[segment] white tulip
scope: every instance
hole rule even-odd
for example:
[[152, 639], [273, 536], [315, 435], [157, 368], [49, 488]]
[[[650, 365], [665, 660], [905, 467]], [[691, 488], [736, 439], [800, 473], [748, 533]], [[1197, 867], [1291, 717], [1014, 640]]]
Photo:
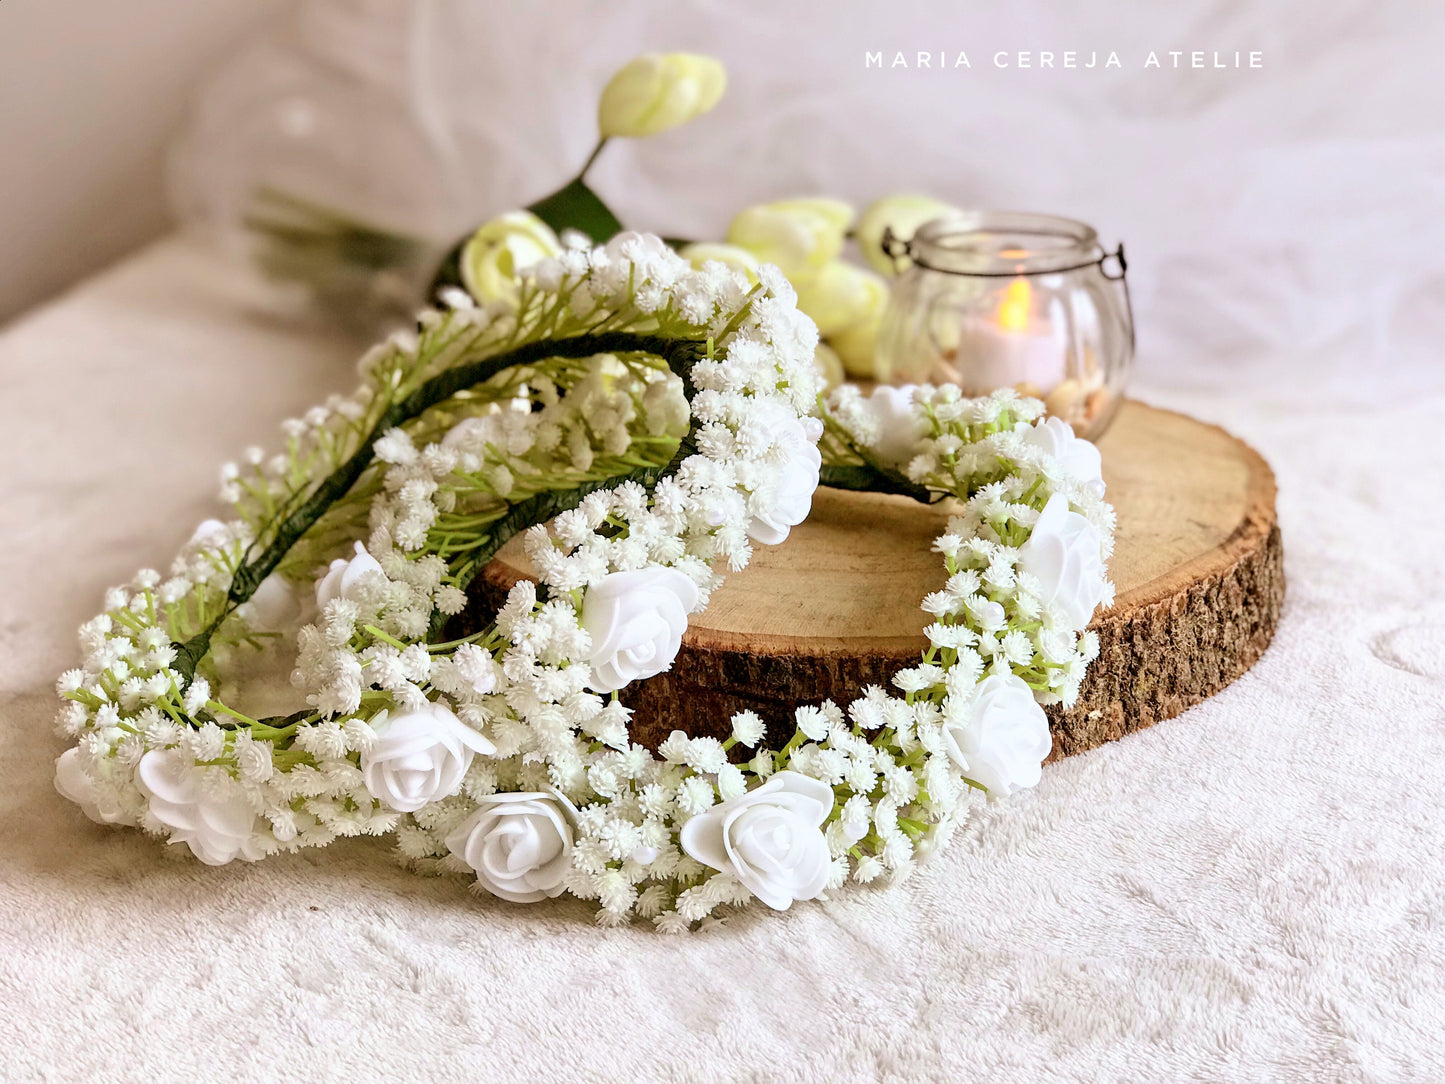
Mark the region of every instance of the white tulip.
[[478, 228], [463, 248], [460, 259], [461, 278], [469, 293], [480, 302], [511, 301], [518, 297], [518, 274], [539, 261], [562, 253], [561, 245], [553, 230], [537, 216], [527, 211], [513, 211], [502, 214]]
[[599, 103], [598, 126], [602, 137], [641, 138], [659, 133], [697, 118], [715, 107], [726, 89], [726, 69], [716, 58], [688, 53], [645, 54], [630, 61], [615, 73], [604, 90]]
[[678, 254], [689, 262], [694, 269], [701, 269], [707, 262], [718, 262], [744, 274], [750, 283], [755, 284], [758, 280], [759, 260], [751, 251], [737, 245], [715, 242], [702, 242], [687, 245], [680, 249]]
[[378, 737], [360, 757], [364, 783], [372, 796], [398, 812], [410, 813], [458, 792], [475, 754], [489, 755], [495, 752], [495, 745], [440, 704], [433, 703], [420, 710], [391, 714], [383, 710], [370, 724]]
[[1028, 539], [1019, 550], [1018, 568], [1037, 578], [1042, 587], [1042, 601], [1064, 618], [1071, 629], [1084, 629], [1105, 592], [1106, 574], [1100, 533], [1084, 516], [1071, 510], [1068, 499], [1056, 492], [1048, 500]]
[[828, 784], [793, 771], [781, 771], [753, 790], [714, 806], [684, 823], [679, 837], [682, 848], [690, 857], [716, 870], [732, 873], [757, 898], [774, 910], [786, 910], [796, 900], [814, 899], [823, 892], [830, 872], [831, 857], [822, 826], [834, 807], [834, 793]]
[[801, 281], [817, 273], [841, 252], [846, 231], [853, 217], [852, 207], [842, 201], [825, 198], [807, 198], [781, 201], [747, 208], [735, 217], [729, 227], [727, 241], [752, 252], [760, 261], [777, 265], [789, 279]]
[[520, 792], [489, 795], [479, 800], [478, 809], [458, 825], [446, 838], [446, 847], [475, 871], [479, 885], [492, 894], [512, 902], [529, 903], [561, 895], [570, 866], [575, 836], [575, 810], [559, 793]]
[[610, 573], [586, 589], [579, 623], [590, 635], [592, 646], [588, 661], [594, 669], [590, 688], [599, 693], [615, 692], [635, 680], [645, 679], [669, 669], [678, 652], [687, 623], [687, 615], [698, 603], [697, 585], [683, 573], [671, 568], [655, 566], [636, 570]]
[[798, 308], [816, 323], [820, 336], [829, 337], [879, 318], [888, 299], [888, 286], [885, 280], [872, 272], [842, 260], [833, 260], [823, 266], [816, 275], [796, 283]]
[[1012, 673], [991, 675], [978, 684], [970, 699], [951, 696], [945, 706], [944, 741], [948, 755], [966, 777], [986, 787], [990, 797], [1004, 797], [1018, 789], [1032, 787], [1041, 779], [1041, 763], [1051, 752], [1052, 740], [1047, 718], [1028, 685]]
[[860, 216], [854, 231], [855, 239], [864, 258], [876, 271], [886, 276], [895, 275], [908, 266], [909, 260], [897, 261], [882, 250], [882, 239], [885, 228], [891, 228], [894, 235], [903, 241], [907, 242], [922, 225], [934, 219], [957, 213], [957, 208], [931, 197], [916, 195], [901, 194], [882, 198], [870, 205]]

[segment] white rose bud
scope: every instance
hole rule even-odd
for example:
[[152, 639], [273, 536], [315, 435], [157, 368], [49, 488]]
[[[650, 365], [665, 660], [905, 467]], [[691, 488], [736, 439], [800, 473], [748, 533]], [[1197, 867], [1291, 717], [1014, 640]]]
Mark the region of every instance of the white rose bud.
[[478, 883], [491, 894], [513, 902], [530, 903], [560, 895], [570, 868], [574, 836], [574, 810], [559, 793], [522, 792], [491, 795], [480, 799], [478, 809], [458, 825], [446, 838], [446, 847], [476, 872]]
[[1069, 501], [1061, 494], [1056, 493], [1051, 496], [1026, 542], [1019, 550], [1019, 569], [1036, 577], [1042, 586], [1042, 601], [1064, 618], [1072, 629], [1081, 630], [1087, 626], [1095, 608], [1103, 597], [1106, 581], [1101, 539], [1097, 530], [1084, 516], [1070, 510]]
[[971, 700], [957, 703], [953, 696], [945, 707], [944, 742], [949, 757], [968, 778], [986, 787], [991, 797], [1005, 797], [1017, 789], [1035, 786], [1041, 777], [1041, 763], [1051, 752], [1052, 740], [1047, 718], [1028, 685], [1014, 674], [992, 674], [977, 685]]
[[366, 789], [378, 800], [398, 812], [410, 813], [458, 792], [475, 754], [491, 755], [496, 746], [440, 704], [433, 703], [420, 710], [396, 714], [380, 713], [370, 724], [377, 737], [360, 758]]
[[842, 201], [825, 198], [808, 198], [781, 201], [750, 207], [739, 213], [730, 224], [727, 240], [750, 251], [763, 262], [776, 264], [790, 280], [802, 281], [816, 274], [841, 252], [846, 231], [853, 218], [852, 208]]
[[367, 551], [361, 542], [355, 542], [355, 556], [350, 559], [338, 558], [332, 562], [327, 573], [316, 585], [316, 598], [318, 609], [324, 609], [327, 603], [337, 598], [345, 597], [350, 598], [360, 577], [369, 571], [382, 572], [381, 565]]
[[598, 125], [602, 137], [640, 138], [653, 135], [695, 119], [715, 107], [726, 87], [726, 69], [716, 58], [686, 53], [644, 54], [628, 62], [609, 81], [599, 102]]
[[591, 638], [592, 650], [588, 660], [593, 667], [592, 690], [601, 693], [615, 692], [635, 680], [648, 678], [669, 669], [680, 647], [688, 615], [698, 601], [698, 589], [691, 579], [674, 569], [656, 566], [637, 570], [611, 573], [586, 589], [579, 621]]
[[256, 838], [256, 815], [244, 793], [237, 787], [219, 793], [199, 782], [192, 758], [178, 749], [147, 751], [137, 766], [135, 781], [138, 788], [148, 800], [150, 814], [169, 829], [170, 843], [186, 843], [197, 858], [207, 865], [224, 865], [237, 858], [247, 861], [258, 861], [263, 855]]
[[512, 301], [518, 296], [518, 274], [540, 260], [561, 254], [561, 245], [553, 230], [537, 216], [527, 211], [514, 211], [500, 215], [478, 228], [463, 248], [460, 259], [461, 278], [467, 289], [479, 302]]
[[834, 807], [833, 789], [820, 781], [793, 771], [781, 771], [748, 793], [714, 806], [684, 823], [679, 837], [682, 848], [690, 857], [716, 870], [731, 873], [760, 900], [775, 910], [787, 910], [793, 901], [817, 898], [826, 886], [832, 861], [822, 826]]

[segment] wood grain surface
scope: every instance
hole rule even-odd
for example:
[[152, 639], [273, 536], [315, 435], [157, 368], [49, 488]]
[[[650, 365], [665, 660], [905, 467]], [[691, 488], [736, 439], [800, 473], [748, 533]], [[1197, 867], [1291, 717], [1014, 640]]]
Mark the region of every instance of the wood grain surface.
[[[1117, 547], [1109, 569], [1118, 591], [1114, 607], [1093, 617], [1102, 647], [1072, 708], [1050, 707], [1055, 757], [1080, 752], [1180, 712], [1226, 686], [1251, 666], [1270, 641], [1283, 602], [1284, 584], [1273, 474], [1259, 454], [1221, 429], [1172, 412], [1130, 401], [1100, 443], [1109, 498], [1118, 513]], [[927, 508], [905, 498], [819, 489], [811, 516], [780, 546], [756, 546], [750, 567], [729, 577], [704, 613], [693, 616], [672, 671], [624, 689], [621, 699], [634, 709], [633, 736], [653, 748], [673, 729], [726, 738], [732, 712], [752, 707], [767, 721], [770, 741], [784, 741], [792, 732], [791, 709], [827, 698], [846, 704], [866, 684], [886, 685], [894, 670], [913, 662], [926, 644], [920, 600], [946, 579], [941, 559], [929, 548], [949, 517], [947, 504]], [[473, 585], [473, 604], [458, 620], [468, 628], [488, 619], [516, 579], [531, 573], [519, 539], [512, 540]]]

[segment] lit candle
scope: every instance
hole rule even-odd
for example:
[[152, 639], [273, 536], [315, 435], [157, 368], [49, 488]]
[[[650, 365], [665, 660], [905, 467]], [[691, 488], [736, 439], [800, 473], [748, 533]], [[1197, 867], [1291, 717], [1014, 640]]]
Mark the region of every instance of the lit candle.
[[1033, 314], [1032, 287], [1026, 277], [1021, 276], [1009, 281], [993, 320], [975, 316], [965, 317], [959, 328], [958, 339], [949, 367], [966, 393], [972, 395], [985, 394], [997, 388], [1025, 385], [1045, 394], [1066, 378], [1066, 346], [1052, 323]]

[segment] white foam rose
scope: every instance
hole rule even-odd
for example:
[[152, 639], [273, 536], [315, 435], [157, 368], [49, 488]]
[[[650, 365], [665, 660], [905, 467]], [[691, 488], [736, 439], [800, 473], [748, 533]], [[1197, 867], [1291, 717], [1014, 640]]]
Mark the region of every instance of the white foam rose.
[[770, 441], [772, 450], [769, 454], [772, 477], [750, 496], [749, 507], [751, 516], [747, 529], [748, 536], [761, 544], [776, 545], [786, 540], [792, 527], [804, 521], [810, 513], [812, 500], [819, 483], [822, 456], [815, 445], [822, 432], [822, 423], [816, 418], [800, 419], [788, 409], [776, 404], [760, 404], [743, 425], [753, 428], [754, 439]]
[[479, 800], [479, 807], [446, 837], [446, 847], [476, 872], [478, 883], [491, 894], [513, 902], [529, 903], [561, 895], [570, 866], [575, 835], [573, 807], [557, 792], [519, 792], [490, 795]]
[[884, 465], [902, 468], [918, 453], [920, 443], [927, 433], [927, 423], [914, 406], [914, 393], [916, 385], [880, 385], [875, 387], [867, 399], [861, 401], [860, 406], [871, 417], [875, 434], [868, 447]]
[[1070, 424], [1056, 417], [1050, 416], [1039, 420], [1034, 426], [1019, 431], [1025, 442], [1054, 457], [1064, 471], [1101, 497], [1106, 490], [1102, 476], [1102, 462], [1099, 450], [1093, 443], [1077, 436]]
[[816, 898], [825, 889], [832, 861], [822, 827], [835, 805], [832, 788], [816, 779], [791, 771], [780, 771], [754, 790], [715, 806], [685, 822], [680, 834], [680, 845], [689, 856], [714, 869], [732, 874], [764, 904], [776, 910], [787, 910], [793, 901]]
[[252, 628], [261, 632], [278, 632], [284, 629], [300, 615], [301, 605], [291, 584], [278, 573], [272, 573], [263, 579], [245, 605], [243, 616]]
[[72, 748], [65, 751], [55, 762], [55, 787], [60, 794], [81, 807], [86, 816], [98, 824], [115, 824], [132, 825], [136, 822], [120, 805], [106, 788], [100, 786], [84, 771], [80, 749]]
[[636, 570], [611, 573], [587, 588], [579, 621], [590, 637], [592, 646], [588, 661], [594, 669], [590, 688], [599, 693], [615, 692], [635, 680], [645, 679], [669, 669], [676, 656], [687, 624], [687, 615], [698, 602], [697, 584], [676, 569], [655, 566]]
[[383, 571], [378, 561], [370, 554], [359, 540], [355, 545], [355, 556], [349, 559], [341, 558], [333, 560], [326, 574], [316, 585], [316, 600], [319, 609], [324, 609], [328, 602], [341, 597], [350, 597], [361, 577], [368, 572], [374, 571], [379, 573]]
[[457, 793], [475, 754], [491, 755], [495, 750], [494, 743], [462, 722], [452, 711], [435, 702], [420, 710], [391, 714], [384, 710], [370, 722], [378, 737], [360, 757], [366, 789], [377, 799], [397, 812], [412, 813], [433, 802]]
[[1085, 628], [1105, 592], [1106, 574], [1100, 533], [1084, 516], [1071, 510], [1067, 498], [1055, 492], [1049, 499], [1025, 544], [1019, 550], [1018, 568], [1036, 577], [1042, 588], [1042, 601], [1065, 619], [1070, 627], [1077, 630]]
[[136, 770], [136, 785], [148, 800], [150, 814], [168, 829], [171, 843], [186, 843], [197, 858], [207, 865], [224, 865], [237, 858], [255, 862], [264, 856], [255, 836], [256, 815], [248, 799], [238, 786], [222, 789], [204, 785], [200, 779], [190, 756], [178, 749], [150, 750], [141, 758]]
[[966, 777], [986, 787], [990, 796], [1004, 797], [1016, 790], [1035, 786], [1041, 777], [1041, 764], [1053, 747], [1047, 717], [1034, 698], [1031, 688], [1013, 673], [990, 675], [977, 685], [971, 699], [951, 696], [945, 707], [944, 741], [948, 755]]

